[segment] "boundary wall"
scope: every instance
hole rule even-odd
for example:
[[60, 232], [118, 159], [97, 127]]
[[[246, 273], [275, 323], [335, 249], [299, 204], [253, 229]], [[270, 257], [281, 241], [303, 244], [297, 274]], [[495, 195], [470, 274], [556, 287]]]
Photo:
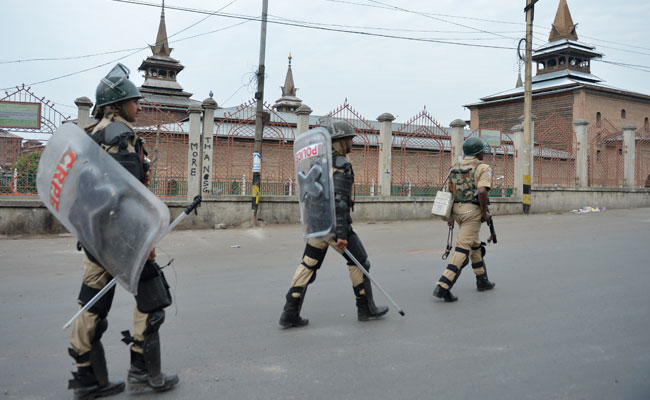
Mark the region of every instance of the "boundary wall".
[[[532, 213], [562, 213], [587, 206], [612, 209], [650, 207], [650, 189], [614, 188], [585, 189], [577, 188], [532, 188]], [[18, 199], [14, 196], [0, 196], [0, 235], [16, 236], [23, 235], [59, 234], [67, 232], [46, 208], [38, 198], [34, 197]], [[392, 221], [415, 219], [434, 219], [430, 213], [434, 198], [398, 197], [364, 197], [357, 199], [353, 219], [357, 222]], [[198, 215], [192, 215], [184, 220], [176, 229], [206, 229], [236, 227], [249, 227], [251, 215], [250, 198], [243, 196], [221, 196], [217, 198], [206, 199], [198, 210]], [[300, 223], [300, 216], [296, 196], [263, 196], [260, 200], [260, 209], [257, 216], [267, 224]], [[490, 208], [493, 215], [522, 214], [521, 199], [513, 196], [508, 198], [490, 198], [491, 204]], [[165, 201], [171, 212], [172, 219], [182, 212], [188, 201]]]

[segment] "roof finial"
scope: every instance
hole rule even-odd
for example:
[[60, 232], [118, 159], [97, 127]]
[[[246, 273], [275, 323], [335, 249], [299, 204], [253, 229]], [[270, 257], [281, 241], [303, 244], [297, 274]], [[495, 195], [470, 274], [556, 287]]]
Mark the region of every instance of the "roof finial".
[[291, 66], [292, 56], [290, 51], [289, 54], [288, 58], [289, 62], [289, 67]]
[[566, 0], [560, 0], [554, 21], [552, 25], [549, 37], [549, 42], [560, 40], [570, 40], [577, 41], [578, 38], [576, 30], [576, 26], [573, 22], [569, 8]]
[[165, 2], [166, 1], [162, 0], [162, 6], [161, 17], [164, 18], [164, 16]]

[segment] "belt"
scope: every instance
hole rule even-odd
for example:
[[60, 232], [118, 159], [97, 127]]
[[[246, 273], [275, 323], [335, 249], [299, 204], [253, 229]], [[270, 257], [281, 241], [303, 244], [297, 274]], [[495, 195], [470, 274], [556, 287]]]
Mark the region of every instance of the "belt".
[[453, 215], [460, 216], [468, 214], [481, 209], [479, 208], [481, 207], [474, 209], [470, 210], [460, 213], [456, 214], [458, 213], [453, 213]]

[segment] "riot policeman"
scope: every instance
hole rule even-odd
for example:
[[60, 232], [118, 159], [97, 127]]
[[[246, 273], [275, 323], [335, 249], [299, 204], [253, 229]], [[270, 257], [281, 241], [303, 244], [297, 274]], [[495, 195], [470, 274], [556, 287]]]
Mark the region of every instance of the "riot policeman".
[[[128, 79], [129, 69], [118, 63], [100, 82], [96, 90], [96, 106], [94, 113], [97, 121], [85, 128], [86, 133], [137, 179], [145, 184], [149, 167], [142, 139], [136, 133], [131, 123], [135, 122], [136, 115], [141, 109], [138, 100], [142, 97], [136, 86]], [[169, 390], [178, 383], [178, 376], [161, 374], [159, 329], [165, 318], [164, 308], [172, 304], [168, 285], [162, 272], [155, 260], [155, 251], [152, 251], [140, 275], [134, 313], [134, 333], [132, 337], [128, 330], [122, 332], [124, 342], [130, 345], [131, 362], [128, 374], [128, 390], [139, 391], [150, 388], [156, 391]], [[115, 288], [110, 291], [75, 321], [70, 341], [69, 353], [76, 363], [77, 371], [72, 373], [74, 378], [69, 381], [68, 389], [74, 389], [74, 399], [92, 399], [122, 392], [125, 386], [123, 382], [112, 382], [108, 380], [108, 373], [101, 338], [107, 327], [107, 316], [111, 306]], [[77, 302], [82, 306], [91, 299], [112, 279], [111, 275], [90, 252], [85, 250], [83, 282]]]
[[355, 135], [354, 129], [349, 123], [342, 121], [337, 121], [326, 126], [332, 140], [332, 177], [334, 189], [334, 202], [336, 221], [334, 232], [322, 238], [313, 238], [308, 240], [300, 263], [293, 277], [290, 288], [286, 295], [286, 302], [278, 324], [286, 328], [304, 326], [308, 324], [308, 319], [302, 318], [300, 313], [308, 285], [315, 282], [317, 271], [322, 264], [329, 246], [331, 246], [346, 259], [356, 301], [358, 321], [364, 321], [380, 318], [388, 312], [388, 307], [375, 305], [370, 281], [343, 251], [347, 248], [360, 263], [369, 271], [370, 261], [359, 237], [352, 228], [351, 211], [354, 203], [353, 196], [354, 172], [351, 164], [346, 155], [352, 150], [352, 139]]
[[452, 213], [453, 218], [448, 223], [450, 227], [454, 227], [454, 221], [459, 223], [459, 231], [454, 252], [447, 267], [438, 281], [433, 293], [434, 296], [442, 299], [446, 302], [452, 302], [458, 299], [450, 290], [458, 278], [463, 268], [471, 261], [476, 277], [477, 291], [493, 290], [495, 284], [488, 279], [484, 260], [485, 250], [485, 244], [479, 240], [479, 233], [482, 222], [487, 222], [491, 217], [488, 212], [488, 193], [491, 187], [492, 172], [490, 167], [482, 162], [486, 145], [484, 141], [477, 137], [469, 137], [463, 144], [464, 157], [462, 161], [453, 166], [449, 172], [447, 188], [454, 195], [454, 203]]

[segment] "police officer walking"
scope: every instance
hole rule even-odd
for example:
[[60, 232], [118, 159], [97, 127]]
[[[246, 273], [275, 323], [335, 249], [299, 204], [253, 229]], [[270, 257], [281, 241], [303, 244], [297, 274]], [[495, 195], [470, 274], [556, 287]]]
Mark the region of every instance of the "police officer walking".
[[[132, 337], [128, 331], [122, 332], [126, 345], [130, 344], [131, 364], [128, 374], [128, 390], [139, 391], [149, 388], [155, 391], [165, 391], [175, 386], [179, 380], [177, 375], [161, 374], [160, 343], [158, 330], [164, 321], [164, 308], [171, 305], [171, 295], [163, 274], [155, 259], [154, 250], [143, 268], [138, 287], [134, 317], [134, 333]], [[142, 139], [135, 132], [131, 123], [135, 122], [136, 115], [141, 109], [138, 100], [142, 97], [136, 86], [128, 79], [129, 69], [118, 63], [99, 84], [96, 91], [96, 108], [94, 114], [98, 121], [85, 128], [93, 139], [141, 182], [145, 183], [149, 167]], [[70, 341], [69, 353], [76, 362], [77, 372], [72, 372], [74, 379], [70, 380], [68, 388], [74, 389], [74, 399], [92, 399], [122, 392], [125, 386], [123, 382], [109, 382], [104, 350], [100, 339], [107, 328], [107, 316], [110, 309], [115, 291], [114, 287], [75, 321]], [[83, 281], [77, 302], [82, 306], [94, 297], [113, 277], [109, 274], [87, 250], [83, 262]]]
[[359, 237], [353, 230], [351, 225], [352, 221], [350, 213], [353, 206], [353, 195], [354, 173], [351, 164], [346, 155], [352, 150], [352, 139], [355, 135], [354, 129], [349, 123], [342, 121], [337, 121], [327, 126], [332, 142], [333, 174], [334, 196], [336, 219], [335, 233], [319, 239], [312, 238], [307, 242], [302, 259], [293, 277], [290, 288], [286, 295], [286, 302], [278, 324], [286, 328], [304, 326], [308, 324], [308, 319], [302, 318], [300, 313], [308, 285], [315, 282], [317, 271], [322, 264], [329, 246], [333, 247], [337, 252], [341, 253], [346, 260], [356, 300], [358, 321], [364, 321], [380, 318], [388, 312], [388, 307], [375, 305], [373, 297], [371, 282], [348, 256], [343, 253], [346, 248], [350, 251], [357, 260], [369, 271], [370, 267], [368, 256]]
[[454, 252], [447, 267], [438, 281], [433, 293], [434, 296], [442, 299], [446, 302], [453, 302], [459, 299], [449, 291], [457, 280], [463, 268], [471, 261], [473, 270], [476, 276], [477, 291], [491, 290], [496, 285], [488, 279], [485, 263], [483, 258], [485, 254], [485, 244], [479, 240], [479, 233], [482, 222], [487, 222], [491, 217], [488, 212], [488, 193], [491, 187], [492, 172], [490, 167], [482, 162], [486, 145], [484, 141], [477, 137], [470, 137], [463, 144], [464, 159], [450, 169], [447, 189], [454, 195], [454, 202], [451, 219], [447, 224], [453, 228], [455, 219], [459, 226], [459, 231]]

